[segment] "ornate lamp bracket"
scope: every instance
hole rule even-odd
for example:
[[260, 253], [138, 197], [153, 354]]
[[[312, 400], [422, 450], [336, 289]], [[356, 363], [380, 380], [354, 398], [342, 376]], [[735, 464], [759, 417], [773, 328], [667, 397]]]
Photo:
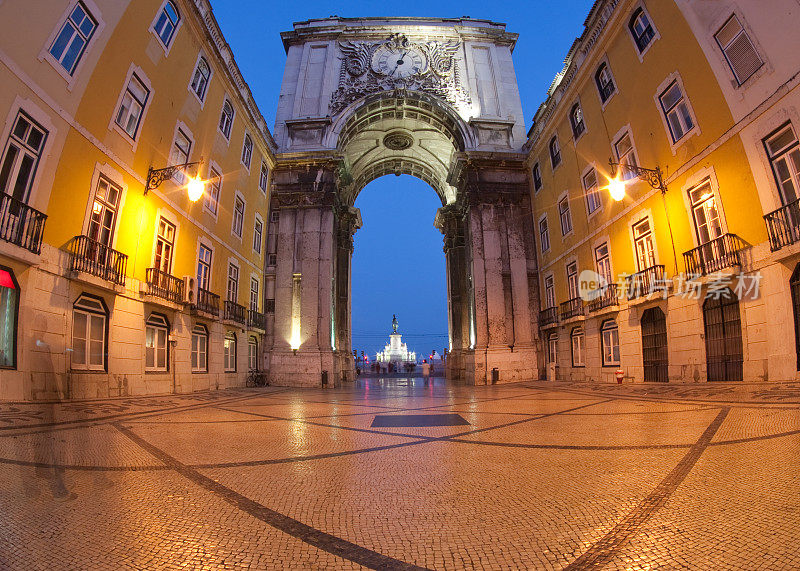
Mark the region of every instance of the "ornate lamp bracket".
[[147, 195], [149, 191], [157, 188], [165, 181], [174, 176], [176, 172], [185, 170], [189, 167], [198, 166], [203, 163], [202, 157], [199, 161], [189, 162], [182, 164], [170, 166], [159, 169], [155, 169], [151, 167], [148, 170], [144, 192], [144, 195]]
[[654, 169], [650, 169], [634, 165], [630, 165], [623, 163], [615, 162], [610, 157], [609, 162], [612, 177], [616, 176], [616, 171], [618, 167], [629, 172], [633, 173], [638, 177], [643, 179], [654, 189], [660, 190], [662, 194], [666, 193], [667, 189], [662, 176], [662, 172], [659, 166]]

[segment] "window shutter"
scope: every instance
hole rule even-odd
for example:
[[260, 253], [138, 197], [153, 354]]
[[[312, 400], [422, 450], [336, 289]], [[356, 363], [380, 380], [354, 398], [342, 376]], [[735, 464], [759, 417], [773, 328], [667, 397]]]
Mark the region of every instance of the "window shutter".
[[735, 76], [740, 85], [757, 71], [763, 63], [749, 37], [734, 14], [715, 36], [728, 61]]

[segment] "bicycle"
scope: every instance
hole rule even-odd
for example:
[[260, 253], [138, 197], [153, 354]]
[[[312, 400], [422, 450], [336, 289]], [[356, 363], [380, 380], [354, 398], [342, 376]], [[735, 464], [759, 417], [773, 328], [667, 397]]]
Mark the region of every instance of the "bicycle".
[[266, 373], [260, 372], [256, 370], [250, 370], [248, 374], [246, 381], [246, 387], [261, 387], [269, 385]]

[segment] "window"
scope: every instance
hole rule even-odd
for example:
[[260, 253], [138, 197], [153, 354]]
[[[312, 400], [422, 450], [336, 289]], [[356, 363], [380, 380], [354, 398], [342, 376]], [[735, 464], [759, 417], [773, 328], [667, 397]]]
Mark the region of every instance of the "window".
[[240, 238], [242, 237], [245, 206], [243, 199], [236, 195], [233, 214], [232, 233]]
[[169, 328], [169, 324], [164, 316], [153, 312], [146, 321], [145, 326], [145, 371], [168, 371], [167, 356], [167, 347]]
[[190, 86], [190, 90], [200, 99], [201, 103], [204, 99], [210, 78], [211, 72], [209, 65], [205, 58], [201, 56], [198, 61]]
[[123, 129], [132, 139], [136, 139], [142, 115], [150, 93], [149, 91], [134, 72], [130, 78], [117, 113], [115, 121], [117, 125]]
[[162, 8], [153, 25], [153, 30], [160, 39], [165, 47], [169, 47], [173, 38], [176, 29], [180, 20], [180, 15], [174, 3], [170, 0], [168, 0]]
[[253, 249], [256, 253], [260, 254], [262, 249], [263, 237], [262, 239], [263, 224], [262, 220], [256, 216], [254, 224]]
[[546, 308], [551, 308], [556, 306], [554, 284], [554, 278], [551, 274], [545, 277], [545, 296]]
[[679, 84], [675, 81], [660, 95], [659, 99], [670, 130], [673, 142], [677, 142], [688, 132], [694, 127], [694, 124], [688, 104], [682, 92]]
[[548, 228], [547, 219], [545, 215], [539, 222], [539, 227], [541, 247], [541, 252], [546, 252], [550, 249], [549, 232]]
[[616, 89], [609, 69], [607, 63], [602, 63], [595, 73], [595, 79], [602, 103], [604, 103], [615, 93]]
[[44, 145], [48, 133], [27, 115], [20, 111], [15, 119], [14, 125], [7, 142], [0, 168], [0, 191], [10, 195], [17, 200], [24, 202], [28, 200], [31, 187]]
[[276, 266], [277, 262], [277, 255], [275, 254], [269, 254], [268, 257], [268, 266]]
[[655, 262], [654, 248], [650, 223], [648, 217], [633, 225], [633, 232], [638, 271], [643, 271], [654, 266]]
[[227, 292], [227, 300], [235, 303], [238, 299], [238, 295], [239, 267], [232, 263], [229, 263], [228, 269]]
[[219, 125], [220, 130], [226, 139], [230, 139], [231, 131], [233, 123], [235, 111], [231, 103], [228, 99], [225, 99], [223, 105]]
[[620, 361], [619, 336], [617, 324], [612, 320], [608, 320], [602, 323], [601, 330], [602, 360], [602, 366], [612, 366], [619, 365]]
[[72, 335], [73, 339], [72, 352], [72, 368], [87, 370], [105, 370], [107, 310], [103, 302], [98, 298], [84, 294], [78, 298], [73, 307], [73, 320]]
[[225, 372], [236, 372], [236, 334], [230, 331], [226, 333], [224, 341], [224, 350], [223, 354], [224, 368]]
[[800, 148], [797, 137], [791, 124], [786, 124], [764, 142], [781, 198], [782, 204], [790, 204], [800, 198]]
[[561, 227], [562, 236], [566, 235], [572, 231], [572, 223], [568, 197], [566, 196], [559, 201], [558, 205]]
[[626, 165], [632, 168], [620, 168], [620, 175], [623, 180], [630, 180], [637, 176], [633, 168], [638, 165], [636, 158], [635, 152], [629, 132], [625, 132], [617, 141], [614, 145], [614, 149], [617, 156], [618, 162], [622, 165]]
[[197, 279], [198, 288], [205, 290], [208, 290], [210, 286], [210, 278], [212, 253], [211, 249], [200, 243], [198, 254]]
[[722, 28], [715, 34], [715, 38], [727, 61], [739, 85], [741, 85], [764, 64], [747, 33], [742, 26], [736, 15], [732, 15]]
[[206, 327], [201, 324], [196, 324], [192, 331], [191, 338], [191, 362], [192, 372], [207, 372], [208, 368], [207, 358], [208, 354], [208, 333]]
[[548, 363], [558, 364], [557, 363], [558, 335], [559, 334], [552, 332], [548, 337]]
[[561, 160], [560, 148], [558, 142], [557, 138], [555, 135], [551, 140], [549, 144], [549, 149], [552, 167], [554, 169], [560, 164]]
[[19, 286], [12, 269], [0, 266], [0, 368], [16, 368], [17, 362], [17, 330], [19, 303]]
[[275, 210], [273, 210], [270, 215], [272, 223], [273, 222], [278, 222], [279, 220], [279, 211]]
[[719, 237], [723, 234], [722, 226], [714, 192], [711, 186], [710, 180], [707, 179], [702, 183], [689, 191], [689, 193], [698, 241], [699, 244], [704, 244]]
[[258, 346], [257, 339], [251, 335], [248, 340], [248, 370], [253, 371], [258, 371]]
[[585, 365], [584, 355], [585, 337], [584, 331], [582, 327], [576, 327], [571, 331], [572, 365], [574, 367], [584, 367]]
[[266, 193], [267, 188], [268, 176], [268, 169], [266, 163], [262, 160], [259, 179], [259, 188], [262, 192]]
[[167, 274], [171, 272], [175, 235], [175, 226], [162, 216], [159, 220], [157, 234], [154, 263], [156, 269]]
[[629, 22], [629, 29], [633, 37], [639, 52], [642, 53], [654, 38], [655, 33], [647, 15], [642, 8], [638, 8], [633, 13]]
[[[88, 237], [106, 247], [112, 247], [117, 213], [122, 189], [100, 175], [96, 190], [88, 227]], [[106, 255], [104, 249], [97, 254]]]
[[257, 312], [258, 311], [259, 289], [259, 281], [255, 278], [251, 278], [250, 299], [250, 310]]
[[247, 134], [245, 134], [242, 152], [241, 162], [248, 169], [250, 168], [251, 160], [252, 159], [253, 143], [251, 137]]
[[612, 283], [612, 275], [609, 251], [607, 243], [604, 243], [595, 248], [595, 257], [597, 272], [599, 276], [606, 280], [606, 283]]
[[570, 121], [574, 138], [577, 139], [585, 130], [585, 125], [583, 117], [582, 110], [579, 103], [575, 103], [570, 112]]
[[567, 265], [566, 269], [569, 299], [575, 299], [579, 297], [578, 271], [576, 262], [572, 262]]
[[275, 302], [274, 298], [270, 298], [265, 300], [265, 304], [264, 311], [267, 314], [274, 314], [275, 310]]
[[599, 209], [602, 205], [600, 193], [598, 187], [596, 171], [593, 169], [583, 176], [583, 183], [587, 204], [588, 213], [591, 214]]
[[[188, 163], [191, 149], [191, 141], [185, 132], [180, 128], [178, 128], [175, 137], [170, 154], [170, 165], [182, 165]], [[173, 176], [173, 180], [179, 184], [187, 184], [187, 176], [182, 169], [178, 169]]]
[[217, 215], [221, 191], [222, 179], [221, 175], [212, 167], [210, 171], [209, 190], [205, 193], [204, 206], [209, 212], [215, 216]]
[[538, 161], [534, 166], [532, 171], [533, 175], [534, 189], [537, 193], [542, 187], [542, 183], [541, 170]]
[[49, 52], [61, 65], [69, 75], [73, 74], [97, 26], [97, 22], [82, 3], [78, 2], [64, 24], [50, 48]]

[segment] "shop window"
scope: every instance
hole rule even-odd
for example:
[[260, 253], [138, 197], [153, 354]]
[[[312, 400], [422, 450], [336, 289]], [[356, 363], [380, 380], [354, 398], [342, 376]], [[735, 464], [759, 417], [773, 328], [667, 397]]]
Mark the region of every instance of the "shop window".
[[20, 289], [13, 272], [10, 268], [0, 266], [0, 368], [16, 368], [17, 362], [17, 331]]

